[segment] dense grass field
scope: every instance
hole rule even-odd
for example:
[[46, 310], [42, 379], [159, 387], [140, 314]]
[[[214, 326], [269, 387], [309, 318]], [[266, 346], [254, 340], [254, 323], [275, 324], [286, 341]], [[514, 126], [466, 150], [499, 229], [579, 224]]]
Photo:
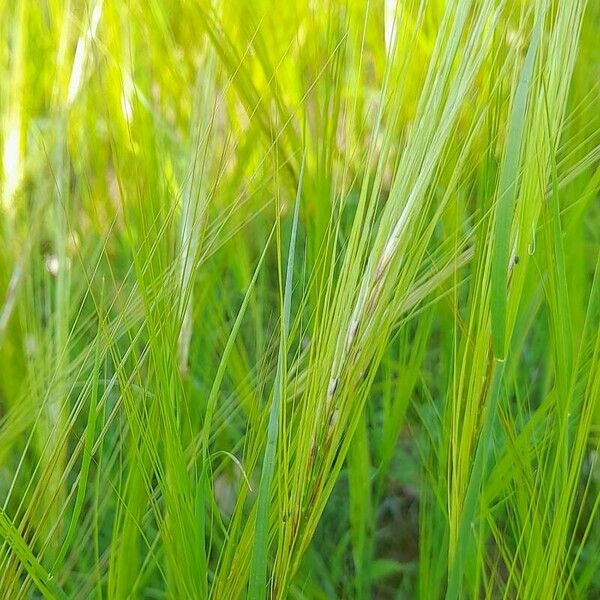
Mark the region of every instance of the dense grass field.
[[600, 1], [590, 0], [0, 0], [0, 599], [401, 599], [599, 599], [600, 587]]

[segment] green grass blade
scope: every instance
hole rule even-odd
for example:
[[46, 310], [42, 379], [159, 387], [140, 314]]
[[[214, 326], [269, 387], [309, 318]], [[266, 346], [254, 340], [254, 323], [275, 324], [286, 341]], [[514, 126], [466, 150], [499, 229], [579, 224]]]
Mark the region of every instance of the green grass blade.
[[509, 124], [504, 159], [500, 173], [497, 198], [493, 251], [491, 269], [491, 299], [492, 333], [494, 355], [497, 359], [504, 360], [506, 353], [505, 345], [506, 331], [506, 319], [508, 288], [508, 275], [512, 221], [514, 206], [517, 196], [522, 143], [526, 125], [526, 111], [535, 62], [541, 38], [544, 18], [544, 10], [538, 14], [532, 37], [523, 65], [514, 97]]
[[291, 310], [292, 285], [295, 250], [302, 185], [304, 173], [304, 160], [303, 158], [297, 191], [289, 246], [284, 295], [280, 345], [276, 375], [274, 383], [273, 398], [269, 416], [266, 445], [257, 501], [256, 525], [253, 548], [251, 568], [248, 591], [248, 597], [252, 600], [260, 600], [266, 598], [267, 592], [267, 574], [268, 558], [270, 506], [272, 492], [271, 488], [275, 466], [280, 410], [284, 385], [286, 356]]

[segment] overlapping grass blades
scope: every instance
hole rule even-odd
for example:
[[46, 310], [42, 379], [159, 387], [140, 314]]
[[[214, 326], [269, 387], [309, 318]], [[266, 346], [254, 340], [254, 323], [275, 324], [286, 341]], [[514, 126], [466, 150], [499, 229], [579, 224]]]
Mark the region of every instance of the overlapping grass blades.
[[600, 4], [583, 0], [411, 0], [244, 2], [165, 0], [17, 0], [0, 6], [0, 598], [593, 598], [600, 595], [600, 470], [600, 77]]

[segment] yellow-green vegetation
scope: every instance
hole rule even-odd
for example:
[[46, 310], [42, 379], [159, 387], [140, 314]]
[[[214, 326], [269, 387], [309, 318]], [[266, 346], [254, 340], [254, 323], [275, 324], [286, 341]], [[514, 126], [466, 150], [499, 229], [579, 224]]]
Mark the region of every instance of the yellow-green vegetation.
[[600, 2], [588, 0], [0, 0], [0, 599], [40, 598], [311, 599], [595, 599], [600, 593]]

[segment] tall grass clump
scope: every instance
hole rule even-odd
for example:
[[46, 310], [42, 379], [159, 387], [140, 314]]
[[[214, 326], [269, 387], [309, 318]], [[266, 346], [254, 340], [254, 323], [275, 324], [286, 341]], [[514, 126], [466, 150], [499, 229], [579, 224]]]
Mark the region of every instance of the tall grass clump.
[[214, 0], [0, 0], [0, 598], [222, 598], [591, 599], [600, 597], [600, 48], [600, 3], [583, 0], [317, 0], [222, 2]]

